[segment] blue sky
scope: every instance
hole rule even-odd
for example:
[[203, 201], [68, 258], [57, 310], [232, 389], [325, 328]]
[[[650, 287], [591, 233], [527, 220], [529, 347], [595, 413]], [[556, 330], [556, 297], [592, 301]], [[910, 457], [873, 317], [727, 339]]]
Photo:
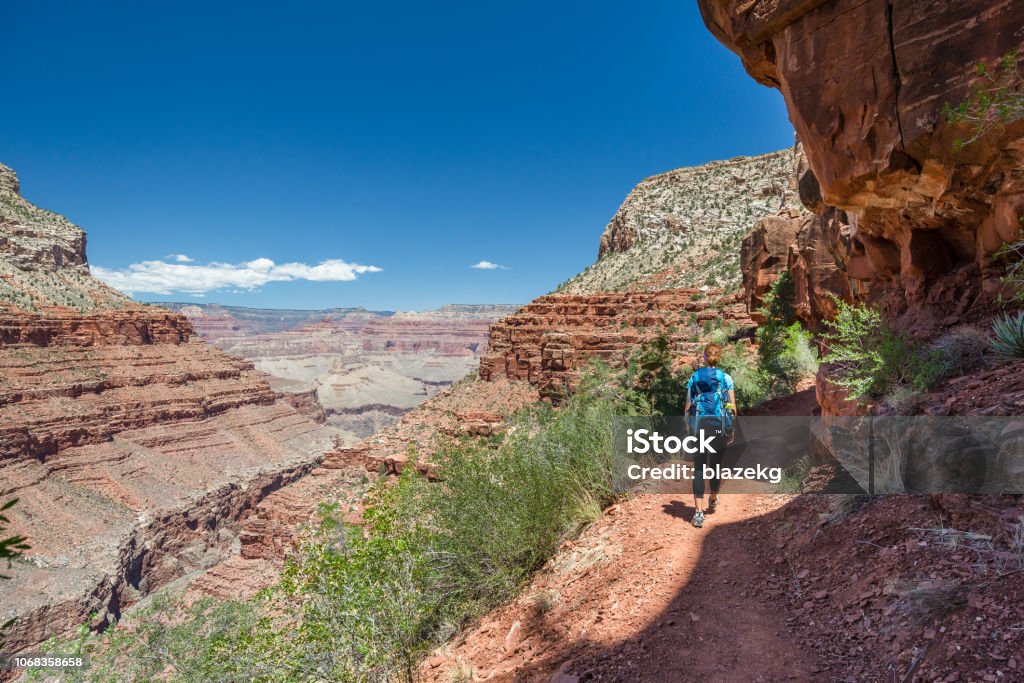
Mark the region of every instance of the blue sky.
[[[18, 171], [26, 198], [65, 215], [88, 231], [88, 256], [95, 270], [169, 293], [134, 293], [141, 300], [194, 300], [253, 306], [308, 308], [361, 305], [376, 309], [420, 309], [450, 303], [522, 303], [548, 291], [595, 260], [600, 232], [633, 185], [645, 176], [714, 159], [771, 151], [793, 143], [781, 96], [747, 78], [737, 59], [706, 32], [693, 0], [571, 3], [533, 2], [358, 3], [202, 2], [59, 2], [8, 0], [0, 4], [5, 101], [0, 110], [0, 160]], [[504, 268], [471, 268], [483, 260]], [[130, 277], [117, 273], [138, 264]]]

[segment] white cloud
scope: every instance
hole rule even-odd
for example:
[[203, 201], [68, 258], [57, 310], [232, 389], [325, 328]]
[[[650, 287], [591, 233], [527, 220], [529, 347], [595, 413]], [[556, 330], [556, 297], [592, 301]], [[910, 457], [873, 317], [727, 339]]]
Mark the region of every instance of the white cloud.
[[249, 292], [271, 282], [283, 282], [301, 280], [322, 282], [355, 280], [357, 276], [366, 273], [381, 272], [381, 268], [346, 262], [338, 259], [330, 259], [313, 266], [301, 263], [277, 264], [269, 258], [260, 258], [239, 264], [232, 264], [212, 262], [206, 265], [190, 265], [181, 259], [185, 255], [172, 255], [176, 263], [155, 260], [134, 263], [123, 269], [108, 269], [98, 266], [90, 267], [93, 275], [115, 288], [129, 294], [140, 292], [168, 295], [178, 292], [199, 296], [207, 292], [229, 287]]
[[488, 270], [507, 269], [506, 266], [491, 262], [486, 260], [481, 261], [472, 265], [471, 268], [484, 270]]
[[164, 258], [171, 259], [180, 263], [190, 263], [195, 260], [184, 254], [171, 254]]

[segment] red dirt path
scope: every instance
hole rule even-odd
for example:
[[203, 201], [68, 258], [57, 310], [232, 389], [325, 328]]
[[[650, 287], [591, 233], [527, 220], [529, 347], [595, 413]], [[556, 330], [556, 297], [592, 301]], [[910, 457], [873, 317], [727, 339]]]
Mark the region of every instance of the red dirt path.
[[[791, 496], [724, 494], [721, 509], [708, 517], [703, 530], [690, 525], [693, 509], [688, 495], [642, 495], [615, 505], [574, 542], [567, 543], [517, 601], [488, 614], [480, 624], [423, 665], [427, 680], [447, 681], [471, 669], [475, 680], [560, 681], [746, 681], [827, 680], [815, 652], [804, 650], [790, 637], [786, 622], [787, 612], [760, 587], [788, 582], [784, 567], [765, 567], [762, 557], [765, 540], [755, 525], [745, 523], [784, 506]], [[766, 405], [758, 414], [808, 415], [815, 404], [812, 390]]]

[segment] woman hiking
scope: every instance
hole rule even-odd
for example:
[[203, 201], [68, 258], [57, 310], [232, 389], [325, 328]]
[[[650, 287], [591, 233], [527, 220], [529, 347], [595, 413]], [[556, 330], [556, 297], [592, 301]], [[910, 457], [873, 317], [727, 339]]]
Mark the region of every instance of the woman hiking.
[[719, 477], [710, 478], [710, 496], [708, 504], [704, 507], [704, 464], [716, 469], [721, 464], [726, 445], [733, 440], [732, 421], [736, 414], [734, 381], [731, 376], [718, 367], [723, 349], [719, 344], [710, 343], [706, 346], [703, 353], [704, 365], [696, 370], [687, 382], [686, 403], [686, 414], [691, 433], [696, 434], [700, 431], [716, 435], [712, 438], [713, 453], [695, 453], [694, 458], [695, 472], [693, 482], [694, 505], [695, 511], [692, 522], [695, 527], [703, 527], [704, 515], [715, 513], [721, 481]]

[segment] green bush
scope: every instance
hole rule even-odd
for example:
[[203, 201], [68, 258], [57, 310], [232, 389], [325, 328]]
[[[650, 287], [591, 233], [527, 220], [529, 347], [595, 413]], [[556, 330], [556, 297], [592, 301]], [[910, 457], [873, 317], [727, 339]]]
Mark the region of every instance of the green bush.
[[994, 320], [992, 328], [996, 336], [992, 341], [992, 347], [997, 357], [1003, 360], [1012, 360], [1024, 358], [1024, 310], [1014, 315], [1006, 314]]
[[849, 304], [836, 298], [837, 313], [834, 319], [824, 322], [828, 330], [824, 337], [829, 351], [821, 361], [834, 365], [836, 384], [849, 390], [851, 396], [859, 398], [884, 396], [901, 387], [912, 387], [917, 390], [928, 389], [944, 376], [942, 351], [924, 349], [896, 333], [883, 321], [878, 310], [863, 304]]
[[661, 334], [653, 339], [642, 344], [636, 352], [631, 355], [619, 381], [624, 388], [645, 396], [654, 411], [667, 415], [682, 415], [685, 408], [687, 374], [673, 369], [674, 356], [671, 342], [667, 335]]
[[582, 375], [578, 391], [557, 411], [542, 404], [517, 412], [502, 440], [469, 439], [441, 446], [434, 459], [444, 477], [440, 483], [429, 483], [409, 466], [396, 482], [384, 482], [371, 492], [363, 526], [351, 526], [338, 519], [336, 506], [322, 506], [320, 524], [288, 561], [281, 584], [254, 601], [187, 606], [165, 603], [132, 619], [137, 625], [59, 646], [65, 652], [72, 646], [93, 656], [86, 680], [152, 680], [169, 671], [175, 679], [193, 681], [413, 681], [421, 656], [452, 636], [470, 620], [516, 595], [531, 575], [556, 551], [560, 543], [600, 515], [601, 508], [611, 501], [611, 426], [614, 415], [650, 413], [645, 397], [621, 385], [606, 365], [596, 363]]
[[755, 407], [759, 405], [769, 398], [770, 377], [760, 366], [755, 355], [748, 353], [742, 343], [737, 343], [723, 347], [723, 351], [720, 367], [732, 377], [734, 382], [737, 407], [740, 413]]
[[[284, 668], [277, 663], [287, 661], [287, 626], [269, 615], [259, 601], [217, 601], [207, 598], [190, 605], [166, 594], [158, 594], [134, 614], [130, 625], [121, 625], [102, 634], [91, 634], [87, 626], [80, 626], [74, 639], [64, 642], [49, 641], [40, 648], [48, 654], [66, 656], [89, 656], [89, 667], [81, 670], [71, 669], [62, 673], [62, 681], [149, 681], [169, 678], [190, 683], [262, 681], [282, 680]], [[51, 680], [39, 669], [26, 676], [27, 681]]]
[[[27, 537], [20, 535], [6, 536], [7, 527], [10, 523], [9, 519], [4, 513], [12, 508], [18, 502], [17, 498], [6, 501], [0, 508], [0, 563], [6, 562], [6, 567], [9, 569], [13, 560], [19, 558], [24, 550], [30, 549]], [[0, 647], [4, 641], [3, 634], [6, 629], [13, 624], [14, 619], [0, 625]], [[0, 574], [0, 580], [9, 579], [8, 575]]]
[[760, 311], [764, 321], [757, 331], [757, 365], [755, 373], [744, 368], [743, 373], [758, 383], [752, 394], [763, 399], [792, 393], [800, 380], [816, 373], [818, 365], [817, 354], [810, 335], [796, 319], [792, 304], [795, 292], [795, 286], [789, 271], [784, 271], [772, 286]]

